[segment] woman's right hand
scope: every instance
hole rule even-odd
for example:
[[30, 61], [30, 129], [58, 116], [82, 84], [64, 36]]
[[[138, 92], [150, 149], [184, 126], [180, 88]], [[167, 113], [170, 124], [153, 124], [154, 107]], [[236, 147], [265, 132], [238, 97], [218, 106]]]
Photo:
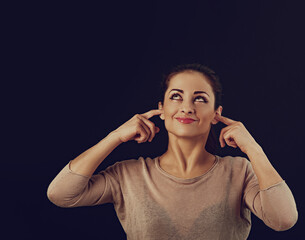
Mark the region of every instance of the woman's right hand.
[[138, 142], [139, 143], [143, 143], [147, 141], [151, 142], [153, 139], [156, 133], [157, 133], [161, 130], [157, 127], [156, 127], [154, 123], [149, 120], [148, 119], [156, 115], [160, 115], [163, 111], [164, 110], [155, 109], [142, 114], [138, 114], [134, 115], [131, 119], [126, 122], [114, 131], [118, 136], [119, 137], [121, 142], [126, 142], [130, 140], [134, 140]]

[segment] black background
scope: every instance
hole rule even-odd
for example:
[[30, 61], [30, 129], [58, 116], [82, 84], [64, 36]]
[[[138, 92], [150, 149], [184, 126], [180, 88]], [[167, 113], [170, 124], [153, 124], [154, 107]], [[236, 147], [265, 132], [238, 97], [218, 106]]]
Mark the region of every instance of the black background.
[[[293, 192], [299, 212], [299, 220], [293, 228], [284, 232], [275, 232], [252, 214], [253, 225], [248, 239], [300, 239], [304, 224], [303, 190], [304, 176], [303, 138], [304, 134], [304, 58], [304, 16], [301, 1], [211, 1], [113, 1], [96, 4], [87, 2], [79, 3], [31, 2], [25, 1], [2, 7], [3, 15], [2, 41], [3, 77], [1, 100], [3, 116], [3, 143], [1, 167], [1, 185], [2, 233], [9, 239], [124, 239], [125, 235], [111, 204], [70, 209], [62, 209], [49, 202], [46, 195], [48, 185], [67, 162], [95, 144], [134, 115], [157, 108], [158, 94], [162, 73], [174, 64], [196, 62], [206, 64], [218, 72], [223, 86], [223, 115], [242, 122], [255, 139], [263, 148], [269, 159]], [[144, 156], [155, 157], [166, 151], [166, 135], [163, 123], [158, 117], [151, 118], [161, 130], [152, 143], [138, 144], [132, 141], [121, 145], [108, 156], [97, 170], [102, 170], [118, 161]], [[217, 155], [245, 155], [239, 150], [226, 146]], [[217, 127], [219, 132], [224, 125], [220, 123]]]

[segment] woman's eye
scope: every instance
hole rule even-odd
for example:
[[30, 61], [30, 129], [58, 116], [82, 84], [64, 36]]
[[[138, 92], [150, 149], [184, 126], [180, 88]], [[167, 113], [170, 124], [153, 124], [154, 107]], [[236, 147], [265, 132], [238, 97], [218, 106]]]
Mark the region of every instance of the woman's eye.
[[178, 94], [173, 94], [170, 99], [176, 100], [182, 97]]
[[204, 97], [200, 96], [199, 96], [194, 99], [200, 99], [200, 102], [207, 102], [207, 101]]
[[[170, 97], [170, 99], [175, 100], [181, 100], [182, 99], [180, 95], [176, 93], [174, 94]], [[196, 102], [198, 98], [200, 100], [197, 102], [208, 102], [205, 98], [201, 96], [198, 96], [195, 98]]]

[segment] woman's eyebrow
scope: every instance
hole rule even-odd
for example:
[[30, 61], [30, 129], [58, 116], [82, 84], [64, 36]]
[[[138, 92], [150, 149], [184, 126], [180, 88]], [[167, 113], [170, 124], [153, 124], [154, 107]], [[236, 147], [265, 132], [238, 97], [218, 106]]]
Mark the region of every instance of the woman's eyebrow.
[[[194, 94], [204, 93], [208, 95], [209, 97], [209, 94], [207, 92], [203, 91], [194, 91]], [[173, 89], [169, 92], [173, 91], [177, 91], [183, 93], [184, 93], [184, 91], [180, 89]]]

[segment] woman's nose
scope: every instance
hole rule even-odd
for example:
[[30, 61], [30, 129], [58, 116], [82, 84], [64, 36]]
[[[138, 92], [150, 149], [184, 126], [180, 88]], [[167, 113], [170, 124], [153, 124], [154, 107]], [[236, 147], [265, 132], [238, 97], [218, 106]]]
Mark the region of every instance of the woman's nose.
[[193, 114], [195, 111], [194, 107], [190, 104], [186, 103], [184, 103], [181, 107], [181, 111], [186, 114]]

